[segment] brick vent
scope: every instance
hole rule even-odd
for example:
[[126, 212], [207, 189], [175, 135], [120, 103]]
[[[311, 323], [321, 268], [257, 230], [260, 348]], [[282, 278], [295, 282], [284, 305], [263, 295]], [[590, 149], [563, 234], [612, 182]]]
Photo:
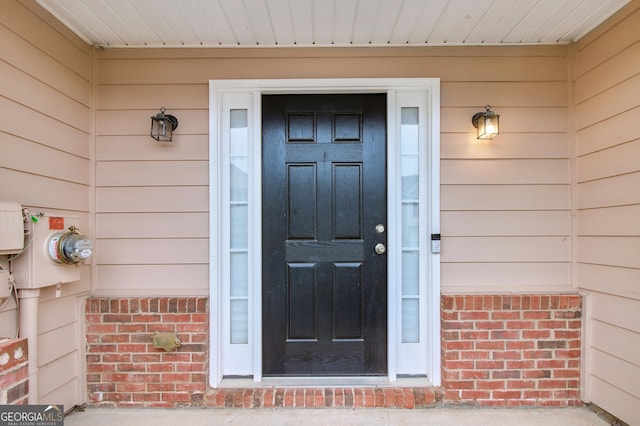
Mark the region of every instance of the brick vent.
[[0, 405], [23, 405], [28, 404], [29, 379], [28, 368], [28, 350], [27, 339], [13, 339], [0, 342]]
[[[89, 404], [100, 406], [129, 407], [167, 407], [202, 406], [204, 394], [207, 388], [208, 366], [208, 307], [207, 298], [164, 298], [92, 298], [87, 301], [86, 308], [87, 332], [87, 376]], [[152, 334], [156, 332], [175, 332], [182, 343], [181, 348], [168, 352], [152, 347]]]
[[581, 297], [577, 295], [494, 295], [454, 296], [441, 296], [443, 384], [446, 402], [488, 406], [573, 406], [581, 404], [579, 391], [581, 344]]
[[382, 408], [402, 408], [409, 409], [434, 407], [443, 401], [443, 392], [438, 388], [398, 388], [360, 387], [358, 388], [284, 388], [212, 389], [204, 396], [205, 406], [211, 408], [273, 408], [277, 407], [294, 408]]

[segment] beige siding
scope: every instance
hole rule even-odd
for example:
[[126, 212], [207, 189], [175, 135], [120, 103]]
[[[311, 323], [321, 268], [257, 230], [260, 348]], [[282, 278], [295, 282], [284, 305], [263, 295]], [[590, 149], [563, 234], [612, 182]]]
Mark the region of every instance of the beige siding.
[[[565, 291], [570, 289], [570, 190], [569, 155], [567, 110], [568, 100], [566, 47], [492, 48], [438, 48], [391, 49], [185, 49], [105, 50], [98, 53], [96, 175], [97, 290], [98, 294], [182, 295], [208, 295], [207, 213], [208, 209], [208, 81], [212, 79], [243, 78], [440, 77], [442, 82], [442, 106], [443, 292], [534, 291]], [[492, 142], [477, 142], [472, 135], [471, 116], [489, 102], [503, 117], [503, 134]], [[181, 121], [173, 144], [160, 144], [147, 137], [149, 117], [163, 105]], [[479, 226], [464, 226], [472, 216]], [[153, 268], [161, 263], [162, 274]]]
[[640, 331], [636, 315], [640, 307], [640, 193], [637, 189], [640, 185], [640, 128], [637, 124], [640, 118], [640, 3], [636, 0], [602, 26], [579, 42], [576, 47], [576, 172], [578, 220], [577, 227], [577, 284], [589, 297], [586, 325], [586, 398], [631, 424], [640, 419]]
[[[90, 234], [91, 141], [93, 82], [93, 51], [31, 1], [8, 0], [3, 2], [0, 19], [0, 134], [0, 200], [15, 201], [42, 211], [52, 211], [80, 216], [82, 232]], [[84, 321], [82, 306], [90, 286], [90, 271], [85, 267], [81, 281], [63, 286], [61, 297], [57, 298], [53, 288], [42, 289], [39, 308], [39, 403], [56, 403], [71, 407], [85, 402], [83, 363], [84, 351], [81, 337]], [[17, 325], [15, 304], [12, 300], [0, 314], [0, 336], [13, 336]]]

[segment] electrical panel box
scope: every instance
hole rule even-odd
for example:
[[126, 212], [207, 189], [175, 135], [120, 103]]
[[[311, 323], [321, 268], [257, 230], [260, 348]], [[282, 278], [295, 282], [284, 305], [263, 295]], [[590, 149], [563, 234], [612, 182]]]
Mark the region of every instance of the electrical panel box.
[[29, 246], [27, 250], [13, 261], [13, 271], [16, 288], [20, 289], [31, 288], [39, 288], [76, 281], [80, 280], [80, 265], [91, 257], [93, 248], [91, 241], [79, 232], [79, 218], [74, 216], [62, 216], [50, 213], [39, 213], [36, 220], [32, 220], [27, 224]]
[[0, 255], [15, 254], [21, 252], [24, 246], [24, 226], [21, 205], [17, 203], [0, 201]]

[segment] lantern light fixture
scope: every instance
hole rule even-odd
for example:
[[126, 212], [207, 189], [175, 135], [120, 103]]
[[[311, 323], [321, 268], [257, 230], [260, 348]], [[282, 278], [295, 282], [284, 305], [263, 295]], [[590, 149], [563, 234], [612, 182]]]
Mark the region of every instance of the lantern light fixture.
[[165, 114], [166, 108], [161, 106], [160, 112], [151, 117], [151, 125], [150, 136], [158, 141], [172, 141], [172, 137], [173, 131], [178, 127], [178, 121], [176, 117], [169, 114]]
[[499, 134], [499, 115], [492, 111], [490, 105], [485, 105], [485, 111], [474, 114], [472, 118], [472, 124], [477, 130], [477, 139], [491, 139]]

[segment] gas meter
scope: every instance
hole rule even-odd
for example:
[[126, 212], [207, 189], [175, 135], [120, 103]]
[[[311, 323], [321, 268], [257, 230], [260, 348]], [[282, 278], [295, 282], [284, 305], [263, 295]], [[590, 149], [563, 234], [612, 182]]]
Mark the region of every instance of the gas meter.
[[86, 261], [91, 257], [93, 250], [92, 242], [85, 236], [80, 233], [77, 227], [71, 226], [68, 232], [62, 233], [56, 233], [50, 236], [47, 246], [50, 258], [56, 263], [71, 264], [75, 264]]
[[93, 245], [91, 240], [86, 236], [80, 233], [79, 227], [80, 221], [79, 217], [63, 215], [46, 212], [42, 212], [32, 215], [32, 219], [27, 224], [28, 238], [28, 249], [13, 261], [13, 267], [17, 289], [45, 287], [77, 281], [81, 279], [82, 265], [88, 262], [93, 253]]

